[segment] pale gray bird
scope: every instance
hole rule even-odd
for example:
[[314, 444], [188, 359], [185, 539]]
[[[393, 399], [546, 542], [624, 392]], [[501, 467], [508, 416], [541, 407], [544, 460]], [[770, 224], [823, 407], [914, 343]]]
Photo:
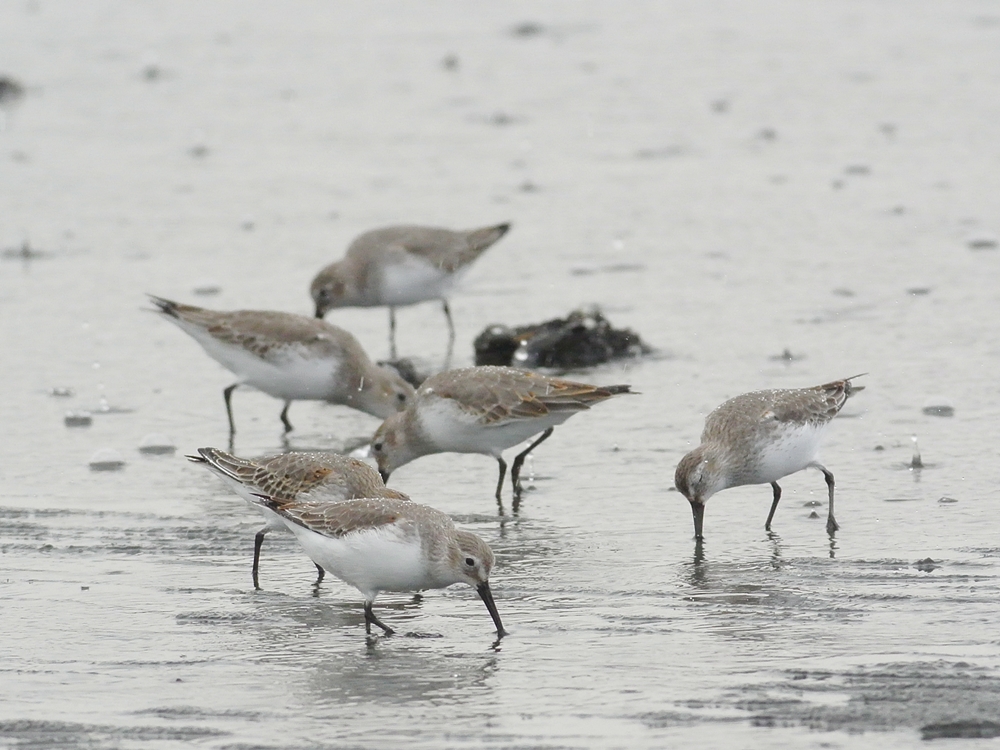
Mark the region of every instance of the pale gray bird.
[[744, 485], [770, 483], [773, 489], [773, 501], [765, 525], [768, 531], [781, 495], [778, 479], [809, 467], [817, 468], [823, 473], [828, 487], [829, 504], [827, 526], [828, 533], [833, 534], [839, 527], [834, 517], [834, 475], [817, 460], [821, 437], [851, 395], [864, 389], [851, 383], [856, 376], [809, 388], [758, 391], [739, 395], [725, 402], [708, 415], [699, 446], [683, 457], [675, 472], [675, 487], [691, 503], [696, 539], [703, 540], [703, 520], [705, 503], [712, 495], [727, 488]]
[[447, 361], [451, 358], [455, 335], [448, 299], [453, 287], [474, 261], [509, 230], [509, 223], [461, 231], [414, 225], [392, 226], [373, 230], [360, 235], [350, 244], [344, 258], [327, 266], [318, 273], [311, 284], [311, 294], [316, 307], [315, 316], [320, 319], [331, 309], [342, 307], [364, 307], [387, 306], [389, 310], [390, 332], [390, 358], [396, 359], [395, 328], [395, 308], [430, 300], [440, 300], [447, 320], [449, 335]]
[[293, 429], [288, 417], [289, 406], [293, 400], [319, 400], [345, 405], [383, 419], [407, 406], [413, 395], [413, 388], [393, 370], [378, 366], [370, 360], [357, 340], [347, 331], [320, 320], [277, 311], [215, 311], [178, 303], [150, 295], [160, 314], [194, 338], [211, 357], [238, 376], [238, 381], [223, 391], [231, 435], [236, 434], [230, 399], [234, 389], [245, 383], [285, 402], [280, 416], [287, 433]]
[[[386, 488], [378, 472], [363, 461], [334, 453], [318, 452], [295, 452], [244, 459], [217, 448], [200, 448], [197, 456], [186, 456], [189, 460], [206, 466], [266, 519], [266, 523], [255, 536], [252, 578], [255, 590], [260, 588], [258, 574], [261, 547], [267, 532], [277, 529], [286, 530], [285, 522], [272, 510], [259, 502], [259, 495], [271, 496], [272, 504], [345, 501], [349, 499], [380, 497], [409, 500], [405, 494]], [[317, 564], [317, 585], [324, 579], [324, 569]]]

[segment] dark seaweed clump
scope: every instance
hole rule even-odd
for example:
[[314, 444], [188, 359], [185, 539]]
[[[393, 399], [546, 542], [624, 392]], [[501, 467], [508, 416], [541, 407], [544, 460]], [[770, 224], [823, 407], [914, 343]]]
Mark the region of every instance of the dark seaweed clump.
[[503, 325], [490, 325], [474, 339], [475, 365], [513, 365], [532, 368], [574, 369], [596, 365], [615, 359], [638, 356], [653, 351], [637, 334], [629, 329], [615, 329], [597, 308], [573, 311], [564, 318], [556, 318], [542, 323], [511, 328]]

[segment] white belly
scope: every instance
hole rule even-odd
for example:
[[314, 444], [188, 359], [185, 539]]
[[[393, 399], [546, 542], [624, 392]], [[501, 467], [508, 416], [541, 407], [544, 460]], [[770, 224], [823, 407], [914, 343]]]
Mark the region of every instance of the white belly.
[[574, 413], [567, 411], [549, 414], [543, 417], [523, 419], [512, 419], [488, 425], [480, 424], [474, 416], [465, 412], [450, 399], [437, 398], [423, 405], [420, 412], [420, 424], [426, 435], [437, 447], [440, 452], [479, 453], [499, 458], [503, 450], [519, 444], [550, 427], [562, 423]]
[[393, 527], [349, 534], [339, 538], [326, 537], [311, 531], [293, 522], [285, 521], [312, 560], [342, 580], [358, 589], [370, 601], [381, 591], [411, 591], [424, 589], [432, 584], [418, 537], [406, 537]]
[[450, 274], [439, 269], [422, 259], [407, 255], [402, 261], [385, 266], [380, 276], [380, 288], [379, 293], [381, 304], [389, 306], [403, 306], [436, 299], [445, 299], [457, 279], [456, 274]]
[[754, 473], [754, 483], [770, 483], [790, 474], [797, 472], [813, 464], [817, 459], [821, 439], [827, 426], [804, 425], [793, 427], [787, 427], [773, 435], [774, 439], [759, 452]]
[[293, 345], [288, 347], [283, 356], [276, 362], [264, 360], [242, 347], [221, 342], [206, 334], [196, 337], [208, 354], [238, 377], [240, 383], [252, 386], [274, 397], [284, 400], [323, 400], [331, 398], [340, 362], [330, 358], [309, 357], [307, 351]]

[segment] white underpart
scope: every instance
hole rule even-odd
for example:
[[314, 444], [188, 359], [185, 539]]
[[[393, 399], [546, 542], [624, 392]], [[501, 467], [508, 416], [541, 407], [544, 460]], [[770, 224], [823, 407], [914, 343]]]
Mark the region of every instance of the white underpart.
[[446, 297], [465, 269], [461, 269], [455, 273], [448, 273], [419, 257], [408, 254], [398, 261], [382, 266], [380, 278], [380, 292], [381, 304], [389, 306], [403, 306]]
[[488, 425], [481, 424], [475, 416], [463, 410], [454, 400], [436, 397], [427, 399], [420, 404], [419, 416], [420, 424], [425, 434], [441, 452], [474, 453], [484, 454], [499, 458], [503, 450], [515, 446], [548, 428], [562, 423], [576, 412], [562, 411], [535, 418], [511, 418]]
[[295, 535], [303, 549], [312, 560], [342, 580], [358, 589], [371, 602], [380, 591], [411, 591], [425, 589], [434, 585], [419, 539], [416, 535], [407, 535], [397, 524], [389, 524], [365, 531], [354, 532], [338, 538], [328, 537], [312, 531], [288, 519], [283, 521]]
[[769, 483], [808, 467], [816, 463], [821, 440], [829, 423], [820, 425], [810, 424], [787, 425], [780, 428], [760, 453], [752, 483]]
[[185, 326], [186, 330], [199, 342], [210, 356], [236, 375], [240, 383], [252, 386], [274, 397], [286, 400], [322, 400], [330, 398], [341, 362], [341, 358], [311, 356], [310, 351], [301, 345], [291, 344], [285, 346], [278, 361], [273, 363], [260, 358], [244, 347], [220, 341], [208, 334], [204, 329]]

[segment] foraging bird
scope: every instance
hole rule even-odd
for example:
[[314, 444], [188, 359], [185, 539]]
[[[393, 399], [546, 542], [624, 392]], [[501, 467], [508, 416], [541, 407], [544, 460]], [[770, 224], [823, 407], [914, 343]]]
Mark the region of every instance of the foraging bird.
[[256, 502], [279, 515], [313, 561], [360, 591], [363, 595], [366, 632], [370, 634], [373, 623], [390, 636], [394, 631], [379, 620], [371, 609], [377, 596], [381, 591], [404, 592], [447, 587], [455, 583], [465, 583], [475, 588], [485, 604], [496, 626], [498, 638], [506, 635], [490, 589], [489, 576], [496, 560], [487, 542], [473, 533], [457, 529], [446, 514], [428, 506], [391, 498], [368, 498], [337, 502], [283, 503], [266, 496], [256, 496]]
[[463, 231], [412, 225], [392, 226], [373, 230], [360, 235], [350, 244], [344, 258], [323, 268], [311, 282], [311, 295], [316, 305], [315, 316], [321, 319], [331, 308], [389, 306], [390, 336], [390, 359], [396, 359], [395, 328], [395, 308], [430, 300], [441, 300], [449, 331], [447, 362], [451, 358], [455, 335], [448, 299], [452, 288], [474, 261], [509, 230], [510, 224], [505, 224]]
[[[287, 528], [282, 518], [268, 507], [258, 502], [260, 495], [268, 495], [275, 504], [291, 503], [334, 502], [360, 498], [386, 497], [404, 501], [409, 499], [406, 495], [386, 487], [377, 471], [362, 461], [338, 454], [319, 452], [296, 452], [245, 459], [211, 447], [198, 449], [198, 456], [186, 456], [193, 462], [205, 465], [265, 518], [266, 522], [255, 536], [252, 578], [255, 589], [260, 589], [258, 571], [261, 547], [265, 536], [271, 530]], [[324, 576], [323, 568], [317, 565], [319, 585]]]
[[193, 337], [211, 357], [238, 376], [238, 381], [223, 391], [231, 435], [236, 434], [231, 404], [231, 393], [240, 385], [249, 385], [285, 402], [281, 417], [286, 433], [293, 429], [287, 416], [292, 400], [319, 400], [345, 405], [383, 419], [407, 406], [413, 395], [413, 388], [394, 371], [374, 364], [354, 337], [346, 331], [320, 320], [277, 311], [215, 311], [178, 303], [150, 295], [159, 313]]
[[850, 383], [858, 375], [811, 388], [757, 391], [740, 395], [725, 402], [708, 415], [699, 446], [683, 457], [675, 472], [675, 486], [691, 504], [696, 539], [703, 540], [703, 520], [705, 503], [712, 495], [727, 488], [744, 485], [770, 483], [773, 489], [773, 501], [765, 525], [768, 531], [782, 492], [776, 480], [809, 467], [815, 467], [823, 473], [828, 487], [829, 504], [827, 530], [832, 535], [839, 527], [834, 517], [834, 475], [816, 460], [820, 441], [826, 429], [849, 397], [864, 388]]
[[507, 465], [501, 456], [503, 451], [541, 432], [541, 436], [514, 458], [511, 475], [515, 506], [521, 495], [519, 474], [526, 455], [552, 434], [553, 428], [577, 413], [613, 396], [630, 392], [630, 385], [597, 386], [569, 381], [515, 368], [494, 366], [481, 366], [438, 373], [424, 381], [406, 410], [390, 417], [380, 426], [373, 437], [371, 449], [384, 480], [396, 469], [421, 456], [443, 452], [476, 453], [492, 456], [500, 464], [496, 498], [499, 504]]

